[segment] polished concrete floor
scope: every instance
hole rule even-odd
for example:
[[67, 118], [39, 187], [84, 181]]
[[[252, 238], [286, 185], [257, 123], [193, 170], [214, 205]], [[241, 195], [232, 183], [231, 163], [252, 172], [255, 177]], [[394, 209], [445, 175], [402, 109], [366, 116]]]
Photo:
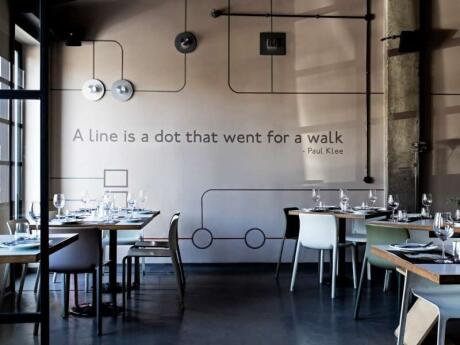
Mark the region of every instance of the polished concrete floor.
[[[269, 345], [300, 344], [305, 345], [354, 344], [395, 344], [393, 332], [397, 324], [397, 295], [394, 290], [383, 294], [380, 273], [375, 271], [373, 282], [364, 291], [361, 313], [362, 319], [358, 321], [351, 319], [355, 292], [352, 286], [338, 288], [335, 301], [330, 300], [330, 285], [318, 285], [316, 268], [312, 266], [304, 267], [299, 271], [296, 293], [289, 292], [290, 275], [289, 267], [285, 266], [278, 282], [273, 279], [273, 265], [234, 265], [230, 266], [200, 266], [186, 267], [187, 280], [185, 310], [181, 311], [178, 304], [174, 277], [165, 266], [148, 267], [149, 272], [144, 279], [140, 290], [135, 292], [129, 303], [125, 317], [104, 317], [104, 336], [97, 337], [95, 319], [71, 317], [65, 321], [60, 316], [60, 295], [61, 283], [51, 284], [51, 344], [83, 345], [88, 344], [115, 344], [204, 345], [249, 345], [260, 344]], [[2, 345], [14, 344], [23, 345], [40, 343], [32, 336], [32, 325], [0, 325], [0, 341]], [[22, 310], [33, 310], [35, 306], [35, 296], [31, 290], [33, 280], [31, 275], [26, 284], [26, 291], [23, 297]], [[80, 302], [91, 299], [91, 295], [80, 292]], [[79, 285], [83, 289], [83, 278]]]

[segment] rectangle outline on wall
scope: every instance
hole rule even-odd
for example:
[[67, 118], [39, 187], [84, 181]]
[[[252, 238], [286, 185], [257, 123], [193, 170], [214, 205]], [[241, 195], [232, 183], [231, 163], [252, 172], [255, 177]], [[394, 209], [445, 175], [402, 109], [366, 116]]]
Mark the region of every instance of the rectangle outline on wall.
[[[104, 188], [123, 188], [128, 187], [128, 170], [126, 169], [104, 169]], [[111, 185], [107, 184], [107, 172], [125, 172], [126, 174], [126, 181], [124, 185]]]
[[125, 195], [125, 206], [123, 207], [127, 207], [127, 201], [128, 195], [128, 191], [118, 190], [108, 190], [110, 191], [106, 191], [113, 194], [121, 194]]

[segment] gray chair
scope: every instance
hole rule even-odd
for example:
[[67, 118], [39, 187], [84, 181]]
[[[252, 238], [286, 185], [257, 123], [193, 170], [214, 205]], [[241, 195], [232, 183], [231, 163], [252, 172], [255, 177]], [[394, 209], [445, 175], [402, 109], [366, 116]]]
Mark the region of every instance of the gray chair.
[[[50, 234], [62, 234], [75, 233], [79, 234], [79, 239], [75, 242], [51, 255], [49, 263], [49, 272], [63, 273], [63, 304], [62, 317], [67, 318], [69, 314], [70, 275], [74, 274], [75, 292], [75, 303], [78, 308], [78, 288], [77, 284], [78, 280], [78, 274], [84, 274], [89, 273], [93, 275], [93, 305], [98, 307], [96, 311], [100, 311], [101, 302], [102, 280], [101, 274], [97, 274], [101, 266], [100, 261], [102, 259], [101, 236], [100, 230], [96, 228], [50, 228]], [[99, 321], [99, 314], [97, 316]]]
[[[385, 272], [392, 271], [396, 271], [396, 266], [390, 262], [377, 256], [372, 253], [371, 249], [373, 245], [388, 245], [394, 243], [403, 243], [410, 238], [408, 230], [404, 228], [395, 228], [386, 226], [374, 225], [367, 224], [367, 241], [364, 259], [363, 261], [361, 273], [358, 290], [355, 302], [353, 317], [356, 321], [359, 317], [360, 304], [364, 278], [368, 263], [374, 266], [384, 269]], [[385, 273], [385, 286], [389, 278], [386, 272]], [[398, 286], [400, 289], [400, 276], [398, 276]], [[398, 296], [400, 296], [399, 291], [398, 292]], [[400, 305], [399, 301], [397, 305]]]
[[126, 307], [126, 299], [130, 297], [131, 289], [131, 273], [132, 259], [149, 258], [170, 257], [175, 272], [181, 306], [183, 307], [184, 300], [185, 277], [178, 242], [178, 231], [179, 213], [175, 213], [172, 217], [170, 224], [168, 238], [168, 242], [161, 241], [158, 243], [155, 241], [140, 241], [137, 245], [133, 246], [129, 249], [127, 254], [123, 259], [122, 263], [123, 267], [122, 273], [123, 281], [122, 279], [123, 296], [122, 294], [123, 303], [122, 307], [124, 311]]

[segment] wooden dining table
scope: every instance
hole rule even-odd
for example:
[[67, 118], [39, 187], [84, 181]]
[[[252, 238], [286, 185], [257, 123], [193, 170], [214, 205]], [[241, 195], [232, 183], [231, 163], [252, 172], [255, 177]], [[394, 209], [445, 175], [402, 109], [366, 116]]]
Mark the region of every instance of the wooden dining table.
[[[298, 216], [302, 214], [333, 215], [337, 219], [338, 223], [338, 229], [339, 243], [346, 243], [346, 238], [347, 220], [358, 220], [365, 221], [369, 219], [385, 216], [391, 212], [384, 210], [378, 210], [366, 212], [358, 212], [360, 211], [352, 212], [343, 212], [339, 210], [320, 211], [316, 211], [307, 209], [301, 209], [299, 210], [293, 210], [289, 211], [289, 215]], [[345, 248], [339, 246], [338, 251], [338, 259], [340, 267], [345, 267], [346, 257]], [[338, 283], [346, 281], [345, 273], [345, 269], [340, 269], [338, 276]]]
[[427, 302], [418, 299], [409, 312], [409, 305], [411, 290], [416, 284], [417, 279], [423, 278], [437, 285], [454, 284], [460, 284], [460, 264], [454, 263], [445, 264], [433, 263], [421, 263], [410, 259], [400, 252], [397, 252], [388, 245], [374, 245], [371, 249], [373, 254], [390, 262], [396, 266], [405, 276], [405, 281], [402, 299], [399, 326], [395, 333], [398, 337], [397, 345], [410, 344], [421, 344], [431, 329], [436, 324], [437, 318], [437, 311]]

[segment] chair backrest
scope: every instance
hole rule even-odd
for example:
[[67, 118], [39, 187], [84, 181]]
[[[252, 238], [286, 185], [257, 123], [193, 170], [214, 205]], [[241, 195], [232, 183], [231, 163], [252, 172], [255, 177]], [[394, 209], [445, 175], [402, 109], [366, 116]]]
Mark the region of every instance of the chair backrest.
[[178, 225], [180, 213], [178, 212], [173, 215], [170, 222], [170, 225], [168, 237], [169, 245], [172, 252], [176, 252], [179, 250], [178, 241]]
[[331, 215], [307, 214], [299, 214], [300, 223], [299, 240], [302, 246], [315, 249], [332, 249], [337, 243], [337, 235], [338, 231], [335, 216]]
[[101, 247], [101, 233], [99, 229], [95, 228], [50, 228], [50, 234], [58, 234], [79, 233], [79, 239], [75, 242], [60, 250], [51, 255], [49, 265], [51, 272], [66, 273], [86, 273], [93, 272], [97, 266], [102, 248]]
[[19, 224], [29, 224], [28, 220], [26, 219], [19, 219], [15, 220], [8, 220], [7, 223], [7, 227], [10, 235], [14, 235], [16, 231], [16, 225]]
[[395, 269], [395, 266], [386, 260], [383, 259], [372, 254], [371, 249], [371, 245], [387, 245], [395, 243], [404, 243], [410, 236], [408, 230], [404, 228], [400, 228], [377, 225], [367, 225], [367, 239], [366, 250], [365, 254], [370, 264], [384, 269]]
[[289, 214], [290, 211], [299, 210], [299, 208], [295, 207], [291, 207], [287, 208], [284, 208], [285, 219], [286, 221], [285, 237], [288, 238], [298, 238], [300, 225], [299, 218], [298, 216], [290, 215]]

